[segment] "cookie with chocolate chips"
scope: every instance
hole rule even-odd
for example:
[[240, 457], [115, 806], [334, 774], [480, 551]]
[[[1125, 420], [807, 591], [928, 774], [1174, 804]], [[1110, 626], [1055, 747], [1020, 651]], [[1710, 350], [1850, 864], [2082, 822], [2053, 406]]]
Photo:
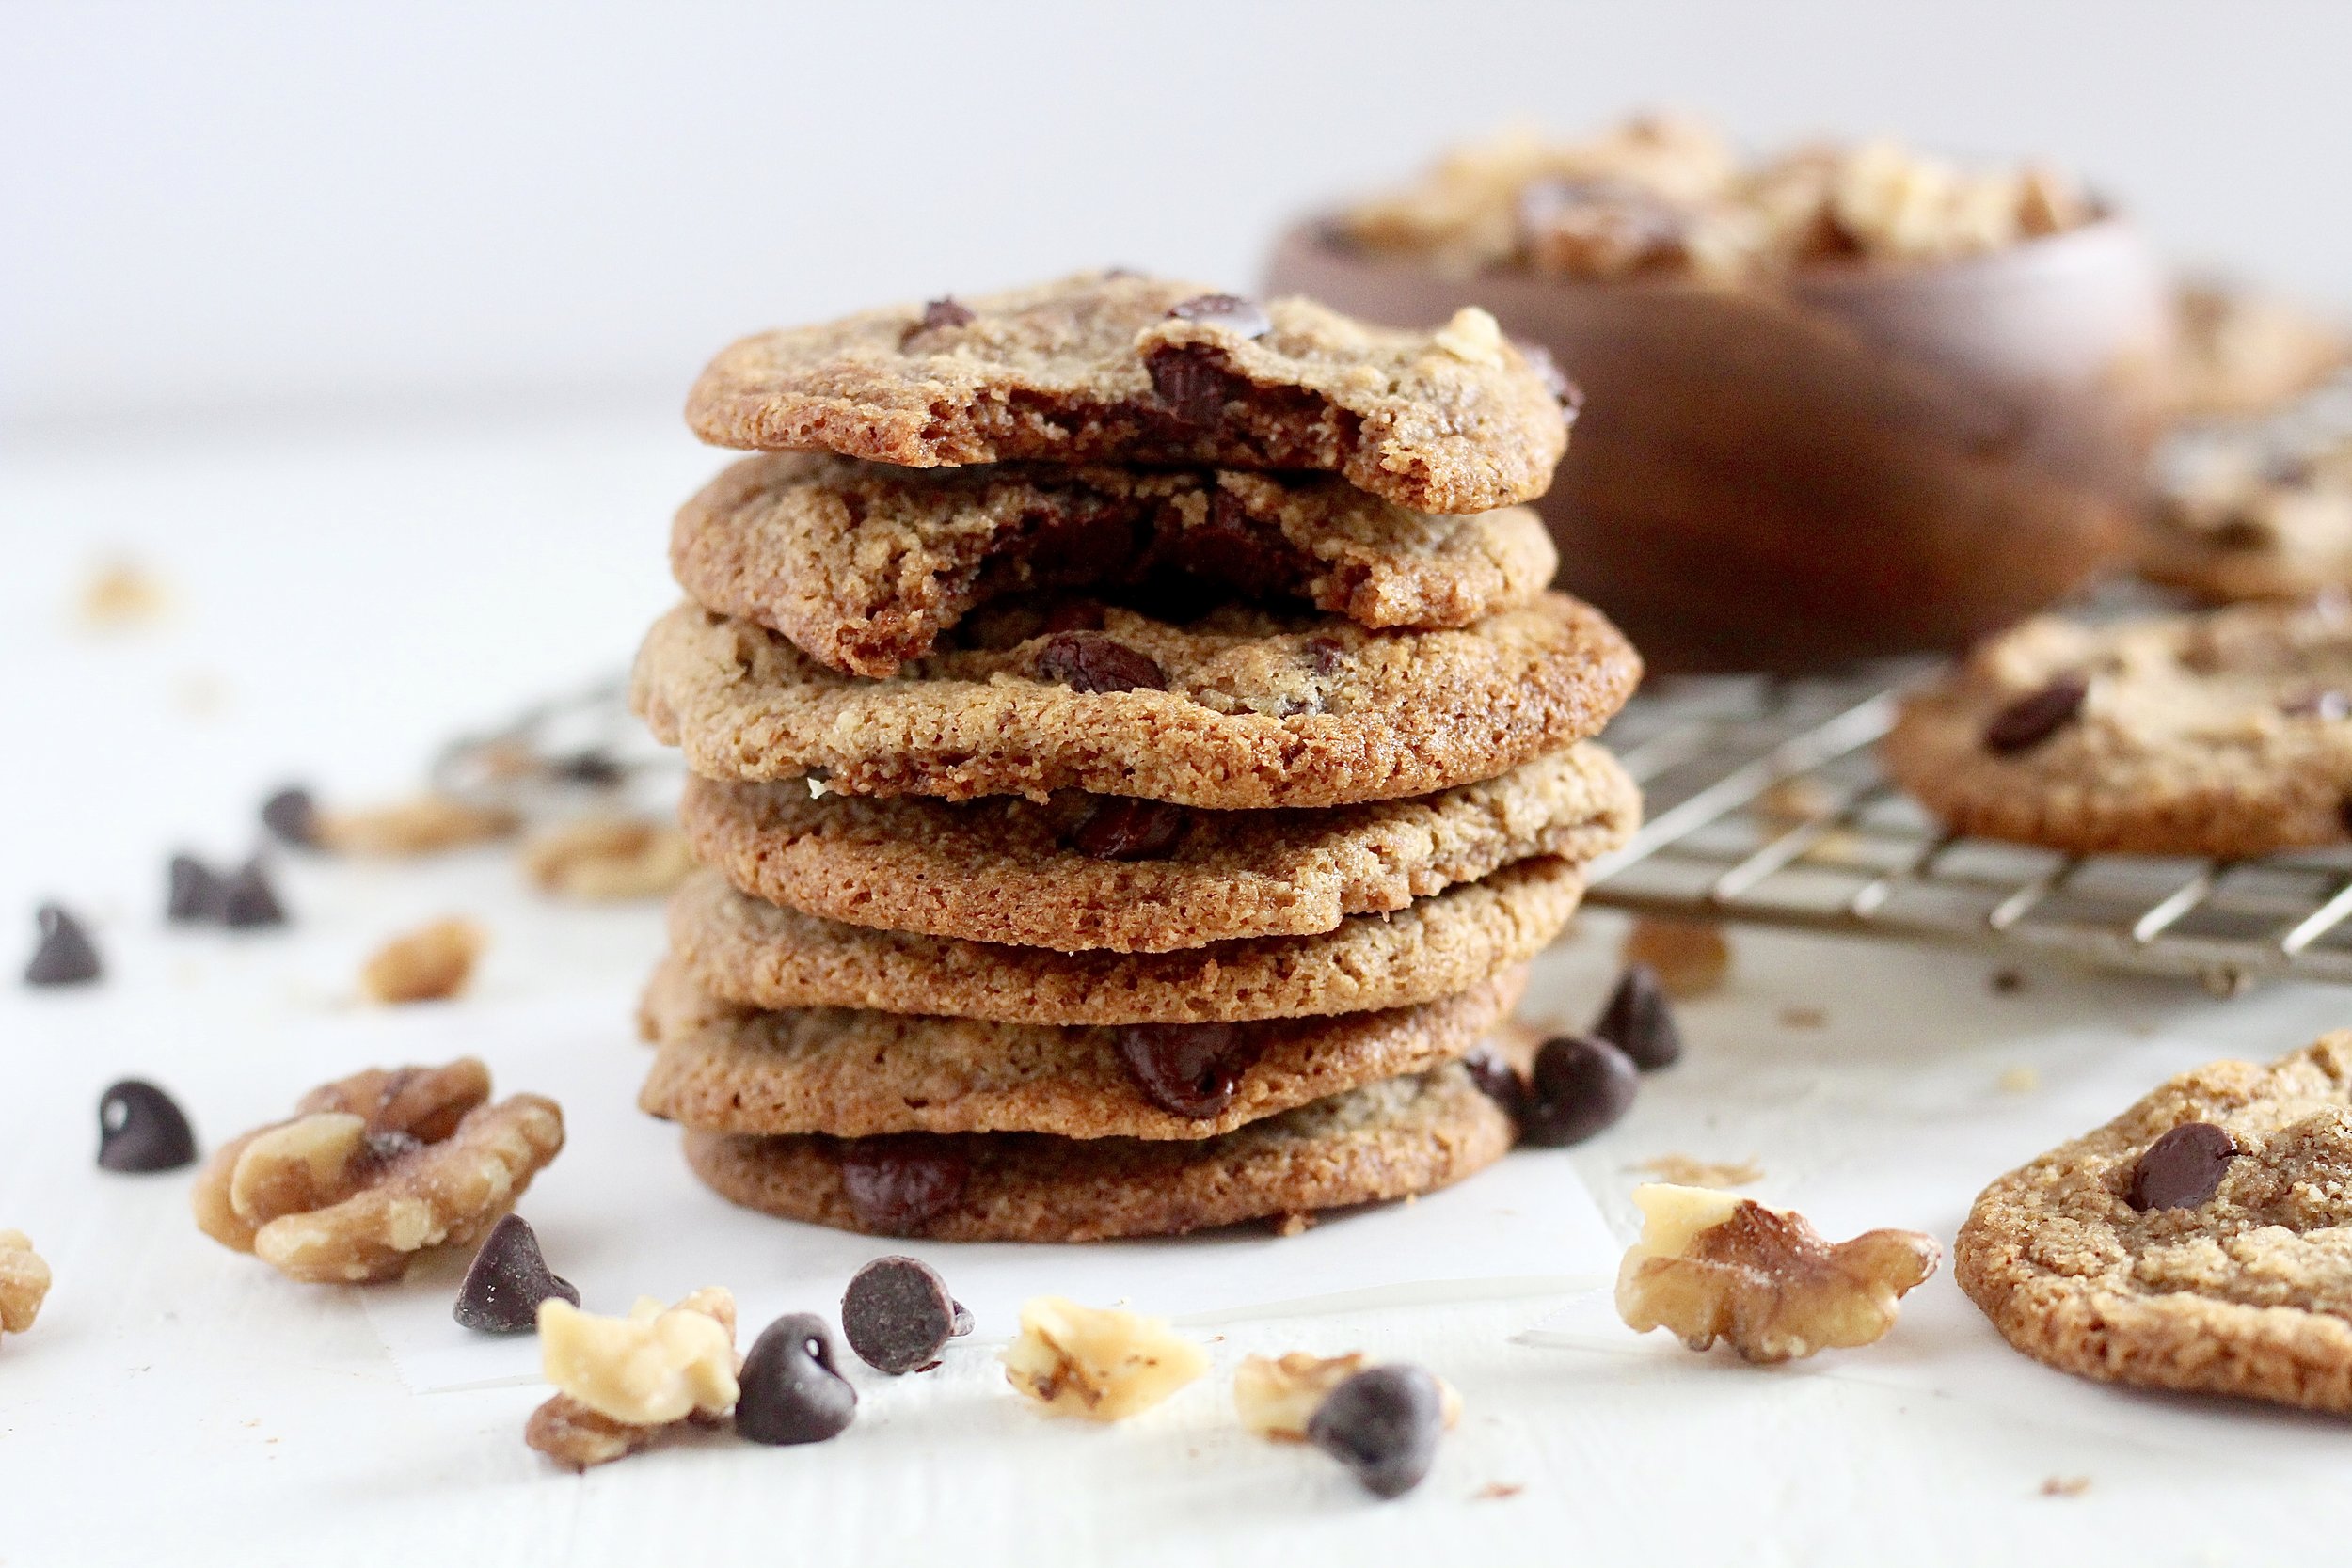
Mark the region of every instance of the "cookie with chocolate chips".
[[822, 451], [915, 468], [1025, 460], [1335, 472], [1358, 488], [1416, 511], [1466, 515], [1540, 497], [1565, 448], [1569, 409], [1555, 377], [1500, 335], [1490, 315], [1470, 309], [1435, 333], [1370, 326], [1300, 297], [1258, 304], [1189, 283], [1115, 274], [1085, 274], [1007, 293], [891, 307], [821, 325], [763, 332], [732, 344], [705, 370], [689, 397], [688, 422], [711, 444], [760, 451]]
[[2172, 1078], [2107, 1125], [1997, 1180], [1978, 1198], [1953, 1249], [1959, 1283], [2015, 1348], [2054, 1367], [2102, 1381], [2249, 1398], [2352, 1415], [2352, 1202], [2344, 1175], [2352, 1165], [2352, 1032], [2338, 1031], [2270, 1065], [2220, 1061]]
[[2302, 599], [2352, 587], [2352, 438], [2297, 459], [2279, 462], [2234, 461], [2184, 483], [2162, 497], [2150, 520], [2137, 568], [2150, 580], [2185, 590], [2207, 603]]
[[2093, 626], [2041, 617], [1988, 640], [1951, 671], [1908, 696], [1882, 751], [1888, 773], [1933, 814], [1961, 832], [2069, 850], [2236, 858], [2352, 840], [2352, 614], [2338, 602], [2259, 606]]
[[1531, 602], [1551, 578], [1557, 554], [1539, 516], [1520, 507], [1454, 517], [1409, 511], [1327, 476], [1011, 464], [922, 470], [802, 452], [752, 457], [726, 469], [676, 515], [670, 555], [678, 583], [700, 605], [781, 632], [818, 662], [846, 673], [881, 678], [929, 654], [975, 607], [1015, 594], [1048, 591], [1301, 600], [1366, 626], [1456, 627]]

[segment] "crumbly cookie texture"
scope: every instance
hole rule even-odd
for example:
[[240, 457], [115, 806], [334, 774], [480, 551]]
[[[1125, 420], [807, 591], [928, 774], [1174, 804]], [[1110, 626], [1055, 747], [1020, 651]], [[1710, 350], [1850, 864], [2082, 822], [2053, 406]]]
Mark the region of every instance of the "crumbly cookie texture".
[[818, 776], [826, 790], [861, 795], [929, 794], [952, 799], [1078, 789], [1220, 810], [1328, 805], [1423, 795], [1494, 774], [1597, 733], [1630, 693], [1642, 669], [1633, 649], [1597, 610], [1549, 592], [1533, 604], [1454, 630], [1380, 633], [1342, 619], [1228, 605], [1182, 626], [1111, 607], [1094, 630], [1012, 626], [1010, 644], [936, 655], [880, 682], [841, 675], [768, 629], [684, 604], [656, 624], [636, 660], [631, 704], [661, 742], [683, 746], [690, 769], [707, 777], [750, 781]]
[[2288, 463], [2259, 463], [2247, 454], [2216, 462], [2162, 497], [2151, 519], [2139, 563], [2140, 575], [2216, 603], [2302, 598], [2352, 587], [2352, 439]]
[[491, 1080], [482, 1062], [464, 1057], [444, 1067], [370, 1069], [314, 1089], [298, 1101], [296, 1117], [246, 1133], [217, 1148], [198, 1177], [190, 1196], [199, 1228], [231, 1250], [254, 1254], [294, 1279], [324, 1283], [375, 1283], [400, 1278], [415, 1257], [427, 1249], [472, 1243], [506, 1212], [564, 1145], [562, 1112], [552, 1101], [529, 1093], [490, 1104]]
[[1581, 876], [1569, 863], [1543, 857], [1516, 863], [1477, 882], [1460, 884], [1390, 914], [1352, 916], [1323, 935], [1242, 940], [1168, 953], [1058, 952], [850, 927], [772, 906], [739, 894], [713, 872], [699, 873], [671, 903], [672, 950], [699, 986], [728, 1001], [764, 1009], [838, 1006], [1035, 1023], [1184, 1023], [1312, 1016], [1411, 1006], [1464, 990], [1540, 952], [1559, 933], [1582, 894]]
[[698, 436], [718, 445], [765, 451], [820, 451], [916, 468], [1033, 459], [1060, 463], [1180, 464], [1339, 473], [1356, 487], [1422, 512], [1483, 512], [1540, 497], [1565, 448], [1567, 420], [1557, 377], [1494, 332], [1491, 317], [1448, 336], [1369, 326], [1300, 297], [1255, 305], [1196, 284], [1114, 274], [1084, 274], [1009, 293], [885, 308], [818, 325], [769, 331], [737, 341], [707, 366], [691, 392], [686, 417]]
[[1060, 950], [1166, 951], [1235, 939], [1327, 932], [1350, 915], [1392, 911], [1527, 857], [1549, 854], [1582, 864], [1620, 845], [1639, 822], [1640, 792], [1612, 756], [1591, 742], [1529, 761], [1497, 778], [1412, 800], [1273, 812], [1208, 812], [1067, 792], [1041, 803], [1007, 796], [953, 804], [922, 798], [813, 797], [802, 781], [738, 784], [689, 778], [680, 816], [699, 856], [744, 892], [771, 902], [855, 926]]
[[1329, 477], [1203, 470], [1151, 471], [1021, 464], [922, 470], [802, 452], [758, 455], [727, 468], [676, 515], [670, 553], [676, 580], [698, 604], [780, 631], [818, 661], [846, 673], [881, 678], [925, 656], [978, 604], [1023, 592], [1132, 589], [1169, 578], [1256, 599], [1296, 597], [1366, 626], [1456, 627], [1530, 602], [1549, 582], [1558, 556], [1540, 517], [1520, 506], [1458, 517], [1409, 511]]
[[842, 1160], [856, 1142], [812, 1137], [758, 1138], [689, 1132], [686, 1157], [699, 1178], [728, 1200], [777, 1215], [845, 1229], [965, 1241], [1073, 1242], [1169, 1234], [1405, 1196], [1450, 1185], [1502, 1157], [1515, 1138], [1512, 1121], [1459, 1063], [1423, 1074], [1392, 1078], [1270, 1117], [1213, 1139], [1186, 1142], [1003, 1134], [916, 1138], [926, 1157], [949, 1173], [925, 1214], [908, 1223], [878, 1225], [862, 1213], [844, 1183]]
[[2192, 416], [2223, 417], [2264, 413], [2305, 392], [2352, 359], [2352, 337], [2341, 323], [2328, 321], [2293, 303], [2235, 285], [2208, 280], [2185, 285], [2179, 294], [2173, 379], [2179, 411]]
[[[2267, 1066], [2224, 1060], [2173, 1077], [2108, 1124], [1994, 1181], [1978, 1199], [1954, 1245], [1957, 1281], [2015, 1348], [2054, 1367], [2103, 1381], [2262, 1400], [2352, 1414], [2352, 1198], [2343, 1174], [2352, 1163], [2352, 1033], [2338, 1031]], [[2185, 1191], [2160, 1192], [2142, 1161], [2165, 1135], [2201, 1122], [2221, 1152]]]
[[[2031, 621], [1981, 643], [1960, 666], [1908, 698], [1882, 750], [1889, 773], [1935, 815], [1963, 832], [2080, 852], [2121, 851], [2239, 858], [2285, 847], [2344, 843], [2352, 777], [2352, 725], [2345, 717], [2352, 689], [2352, 614], [2328, 602], [2313, 606], [2245, 606], [2192, 616], [2152, 618], [2094, 628], [2049, 617]], [[2066, 703], [2074, 682], [2084, 688], [2078, 705]]]
[[[1464, 1055], [1506, 1015], [1525, 987], [1525, 971], [1518, 967], [1454, 996], [1408, 1007], [1327, 1017], [1205, 1026], [1064, 1027], [834, 1008], [759, 1011], [713, 999], [673, 961], [659, 970], [645, 995], [642, 1020], [660, 1046], [638, 1101], [647, 1113], [706, 1131], [740, 1134], [1040, 1132], [1072, 1138], [1201, 1139], [1370, 1082], [1432, 1069]], [[1183, 1115], [1156, 1101], [1123, 1054], [1156, 1051], [1183, 1066], [1200, 1061], [1232, 1080], [1231, 1090], [1206, 1093]]]

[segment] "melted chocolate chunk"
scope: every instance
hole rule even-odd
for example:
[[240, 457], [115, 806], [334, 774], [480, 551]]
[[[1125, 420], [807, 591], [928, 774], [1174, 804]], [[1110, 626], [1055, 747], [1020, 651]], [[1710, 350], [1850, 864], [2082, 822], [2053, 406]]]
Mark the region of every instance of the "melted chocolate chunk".
[[1165, 689], [1165, 675], [1156, 662], [1143, 653], [1102, 633], [1074, 631], [1057, 633], [1047, 640], [1036, 655], [1035, 669], [1038, 679], [1063, 685], [1082, 693], [1114, 692], [1138, 689]]
[[1136, 862], [1163, 859], [1171, 854], [1188, 821], [1182, 808], [1164, 802], [1122, 797], [1094, 797], [1086, 813], [1062, 841], [1071, 848], [1096, 860]]
[[919, 330], [934, 330], [965, 326], [976, 319], [974, 312], [951, 296], [945, 296], [926, 303]]
[[627, 780], [627, 768], [607, 752], [596, 748], [591, 748], [549, 763], [548, 773], [556, 782], [600, 789], [615, 787]]
[[845, 1430], [854, 1418], [857, 1394], [837, 1370], [830, 1333], [821, 1317], [801, 1312], [781, 1317], [761, 1333], [745, 1357], [739, 1377], [740, 1391], [735, 1412], [735, 1428], [742, 1437], [774, 1447], [829, 1440]]
[[213, 922], [220, 917], [224, 887], [222, 879], [203, 863], [188, 854], [179, 854], [169, 862], [167, 876], [167, 921], [176, 924], [201, 924]]
[[1200, 346], [1168, 349], [1152, 356], [1148, 367], [1155, 393], [1178, 420], [1189, 424], [1211, 424], [1220, 420], [1228, 399], [1234, 395], [1240, 384], [1224, 371], [1214, 352]]
[[297, 847], [311, 847], [317, 843], [317, 812], [314, 800], [309, 790], [298, 786], [288, 786], [270, 796], [261, 807], [260, 815], [264, 827], [281, 842]]
[[845, 1194], [860, 1223], [879, 1233], [913, 1234], [953, 1203], [970, 1177], [970, 1160], [951, 1143], [924, 1134], [889, 1134], [844, 1141], [839, 1148], [838, 1161]]
[[1615, 1123], [1631, 1106], [1638, 1089], [1638, 1070], [1627, 1053], [1606, 1041], [1577, 1036], [1559, 1036], [1546, 1040], [1538, 1051], [1518, 1110], [1519, 1135], [1523, 1142], [1541, 1147], [1563, 1147], [1582, 1142]]
[[1345, 648], [1339, 640], [1325, 636], [1310, 638], [1304, 647], [1310, 667], [1317, 675], [1327, 675], [1337, 673], [1345, 660]]
[[1417, 1486], [1432, 1467], [1443, 1428], [1443, 1393], [1433, 1373], [1411, 1364], [1390, 1364], [1357, 1372], [1330, 1391], [1310, 1418], [1306, 1433], [1311, 1443], [1346, 1466], [1367, 1489], [1384, 1499], [1398, 1497]]
[[560, 1298], [577, 1307], [582, 1298], [575, 1287], [550, 1272], [532, 1227], [511, 1212], [497, 1222], [484, 1240], [467, 1272], [453, 1308], [453, 1319], [463, 1327], [488, 1334], [513, 1334], [534, 1330], [540, 1303]]
[[95, 947], [82, 924], [63, 908], [53, 904], [41, 906], [37, 912], [39, 942], [23, 975], [26, 986], [48, 987], [93, 982], [99, 978], [103, 969]]
[[258, 858], [247, 863], [221, 884], [217, 915], [222, 924], [234, 929], [283, 925], [288, 917], [268, 878], [264, 864]]
[[1682, 1055], [1682, 1040], [1656, 971], [1650, 965], [1636, 963], [1628, 965], [1591, 1033], [1594, 1037], [1618, 1047], [1641, 1070], [1647, 1071], [1672, 1065]]
[[958, 1307], [936, 1272], [916, 1259], [896, 1255], [871, 1260], [851, 1280], [840, 1304], [843, 1336], [861, 1359], [884, 1373], [900, 1375], [938, 1364], [939, 1354], [957, 1332]]
[[2206, 1122], [2187, 1122], [2169, 1130], [2142, 1153], [2133, 1170], [2125, 1201], [2136, 1211], [2201, 1207], [2214, 1196], [2238, 1150], [2227, 1131]]
[[1270, 321], [1263, 309], [1254, 300], [1228, 293], [1213, 293], [1193, 297], [1171, 307], [1168, 313], [1171, 317], [1205, 325], [1221, 326], [1254, 340], [1270, 330]]
[[2033, 749], [2073, 720], [2080, 710], [2088, 695], [2089, 684], [2087, 677], [2077, 673], [2059, 676], [2037, 691], [2012, 702], [1992, 720], [1983, 735], [1985, 748], [1997, 755], [2014, 755]]
[[1243, 1076], [1262, 1053], [1263, 1041], [1227, 1022], [1189, 1024], [1133, 1024], [1119, 1029], [1116, 1047], [1122, 1066], [1149, 1101], [1172, 1115], [1201, 1120], [1218, 1116], [1232, 1102]]
[[1176, 531], [1163, 541], [1159, 563], [1188, 575], [1228, 594], [1264, 599], [1295, 594], [1309, 572], [1300, 553], [1281, 542], [1278, 531], [1251, 521], [1245, 506], [1235, 497], [1221, 491], [1213, 499], [1207, 519], [1200, 525]]
[[197, 1161], [198, 1149], [193, 1129], [183, 1112], [167, 1092], [152, 1083], [136, 1079], [118, 1082], [105, 1089], [99, 1102], [100, 1144], [96, 1163], [104, 1169], [120, 1173], [150, 1173], [180, 1169]]

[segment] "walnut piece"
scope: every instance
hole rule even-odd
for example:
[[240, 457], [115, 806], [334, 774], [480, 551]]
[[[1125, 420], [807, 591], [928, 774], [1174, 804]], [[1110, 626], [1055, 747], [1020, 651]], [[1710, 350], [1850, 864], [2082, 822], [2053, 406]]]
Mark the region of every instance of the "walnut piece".
[[312, 1282], [373, 1283], [399, 1278], [414, 1257], [433, 1247], [471, 1243], [506, 1212], [564, 1143], [561, 1109], [551, 1101], [528, 1093], [489, 1104], [490, 1077], [483, 1063], [468, 1057], [440, 1068], [371, 1069], [313, 1090], [300, 1101], [295, 1117], [245, 1134], [217, 1149], [196, 1180], [191, 1200], [199, 1228], [232, 1250], [254, 1254], [294, 1278]]
[[682, 1423], [714, 1425], [736, 1402], [740, 1358], [735, 1354], [736, 1312], [732, 1294], [723, 1288], [707, 1286], [666, 1310], [653, 1298], [642, 1298], [625, 1319], [584, 1314], [559, 1298], [541, 1304], [538, 1327], [546, 1376], [561, 1389], [534, 1410], [525, 1426], [525, 1443], [562, 1464], [580, 1470], [634, 1453]]
[[368, 856], [409, 856], [435, 852], [505, 837], [518, 830], [520, 820], [512, 811], [473, 805], [444, 796], [428, 794], [387, 806], [358, 810], [319, 811], [312, 821], [311, 837], [317, 847], [337, 853]]
[[1716, 1189], [1749, 1185], [1763, 1179], [1764, 1169], [1754, 1160], [1717, 1162], [1707, 1161], [1678, 1152], [1669, 1152], [1643, 1162], [1631, 1167], [1658, 1178], [1661, 1182], [1689, 1187]]
[[386, 942], [364, 965], [360, 978], [362, 992], [376, 1002], [393, 1005], [446, 999], [463, 990], [486, 942], [486, 933], [472, 921], [448, 917]]
[[1801, 1216], [1728, 1194], [1692, 1187], [1647, 1183], [1632, 1195], [1645, 1218], [1642, 1236], [1623, 1259], [1615, 1291], [1620, 1316], [1637, 1333], [1663, 1325], [1694, 1350], [1707, 1350], [1720, 1336], [1751, 1362], [1774, 1362], [1872, 1343], [1889, 1331], [1898, 1316], [1897, 1299], [1932, 1275], [1941, 1258], [1940, 1244], [1926, 1234], [1894, 1229], [1874, 1230], [1833, 1246]]
[[520, 853], [525, 876], [544, 893], [581, 900], [616, 900], [661, 896], [675, 890], [694, 869], [695, 862], [685, 834], [672, 824], [622, 816], [586, 816], [532, 839]]
[[1158, 1404], [1206, 1372], [1207, 1354], [1196, 1344], [1174, 1334], [1165, 1320], [1114, 1308], [1089, 1308], [1059, 1297], [1039, 1296], [1023, 1303], [1018, 1338], [1000, 1354], [1009, 1384], [1050, 1412], [1104, 1421], [1122, 1419]]
[[[1319, 1357], [1303, 1353], [1287, 1353], [1277, 1359], [1250, 1354], [1236, 1369], [1233, 1386], [1234, 1404], [1244, 1427], [1259, 1435], [1279, 1442], [1306, 1442], [1308, 1425], [1327, 1394], [1349, 1377], [1375, 1364], [1362, 1352], [1353, 1352], [1332, 1357]], [[1452, 1431], [1459, 1422], [1462, 1402], [1452, 1386], [1439, 1379], [1444, 1428]]]
[[1446, 324], [1433, 334], [1433, 342], [1446, 353], [1462, 361], [1489, 366], [1500, 366], [1502, 362], [1502, 339], [1499, 325], [1490, 313], [1477, 307], [1462, 307]]
[[52, 1275], [45, 1261], [35, 1253], [24, 1232], [0, 1229], [0, 1333], [24, 1333], [33, 1325], [51, 1284]]
[[1632, 925], [1623, 943], [1622, 958], [1627, 964], [1644, 963], [1655, 970], [1664, 990], [1675, 1000], [1687, 1000], [1711, 992], [1722, 986], [1730, 966], [1730, 950], [1718, 927], [1708, 923], [1639, 917]]

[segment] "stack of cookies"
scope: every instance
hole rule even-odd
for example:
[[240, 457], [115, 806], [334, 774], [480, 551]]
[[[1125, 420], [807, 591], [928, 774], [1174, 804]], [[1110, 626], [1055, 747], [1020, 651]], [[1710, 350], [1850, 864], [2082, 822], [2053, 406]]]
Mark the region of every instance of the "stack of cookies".
[[961, 302], [948, 298], [743, 340], [716, 359], [693, 390], [689, 420], [707, 441], [762, 451], [722, 473], [676, 519], [672, 563], [691, 600], [658, 622], [638, 657], [633, 705], [692, 770], [681, 815], [704, 867], [672, 905], [671, 951], [646, 993], [644, 1024], [660, 1048], [641, 1104], [683, 1125], [693, 1171], [726, 1198], [779, 1215], [857, 1230], [953, 1239], [1067, 1240], [1160, 1234], [1399, 1197], [1444, 1186], [1500, 1158], [1516, 1138], [1503, 1086], [1529, 1049], [1503, 1030], [1530, 958], [1556, 936], [1581, 895], [1581, 865], [1630, 832], [1639, 797], [1616, 763], [1590, 741], [1637, 682], [1637, 656], [1596, 610], [1547, 590], [1554, 548], [1531, 510], [1564, 450], [1572, 393], [1474, 309], [1432, 335], [1369, 328], [1301, 299], [1255, 302], [1117, 272]]

